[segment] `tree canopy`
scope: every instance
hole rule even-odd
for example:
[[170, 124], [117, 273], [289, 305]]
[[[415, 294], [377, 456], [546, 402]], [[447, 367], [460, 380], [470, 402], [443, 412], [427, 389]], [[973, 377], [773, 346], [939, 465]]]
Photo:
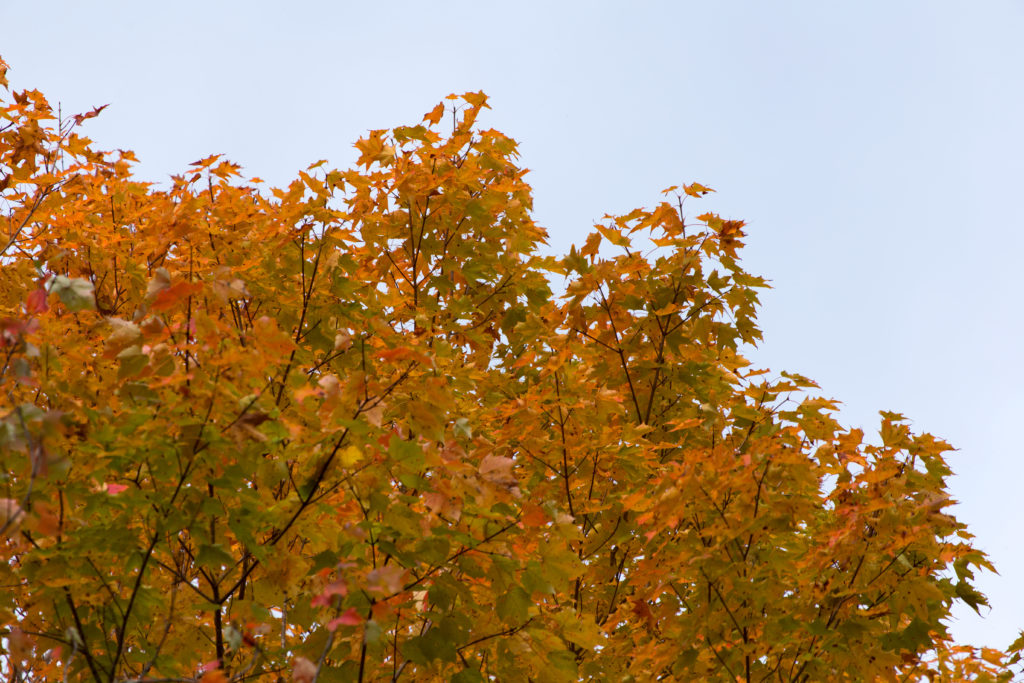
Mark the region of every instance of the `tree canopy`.
[[0, 184], [5, 223], [0, 239], [0, 576], [1, 670], [11, 681], [284, 680], [301, 681], [1010, 680], [1016, 652], [957, 645], [946, 628], [953, 604], [985, 605], [971, 579], [990, 564], [948, 509], [946, 443], [911, 430], [902, 415], [884, 412], [877, 441], [836, 422], [836, 402], [813, 395], [814, 383], [798, 375], [754, 369], [742, 353], [761, 338], [754, 316], [765, 280], [744, 272], [738, 257], [745, 225], [702, 208], [710, 189], [697, 183], [667, 189], [662, 204], [607, 218], [565, 256], [548, 255], [513, 139], [475, 124], [487, 101], [482, 92], [449, 97], [415, 125], [373, 132], [355, 144], [362, 156], [350, 171], [313, 163], [285, 188], [267, 188], [218, 155], [199, 160], [164, 188], [135, 179], [130, 151], [100, 152], [80, 131], [102, 108], [61, 120], [39, 91], [9, 92], [0, 61]]

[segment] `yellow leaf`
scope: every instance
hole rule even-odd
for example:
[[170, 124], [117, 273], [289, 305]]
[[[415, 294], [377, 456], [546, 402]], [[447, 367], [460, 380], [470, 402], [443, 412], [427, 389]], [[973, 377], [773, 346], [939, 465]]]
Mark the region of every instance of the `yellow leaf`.
[[354, 446], [349, 446], [340, 453], [340, 460], [343, 466], [350, 467], [354, 465], [363, 459], [364, 455], [362, 451]]
[[106, 338], [106, 357], [111, 358], [115, 357], [124, 349], [137, 343], [142, 335], [141, 329], [134, 323], [119, 318], [111, 317], [107, 319], [114, 331]]
[[473, 106], [476, 107], [487, 107], [487, 96], [481, 91], [476, 92], [468, 92], [463, 95], [463, 99]]
[[674, 313], [678, 311], [682, 308], [679, 304], [675, 303], [670, 303], [665, 306], [661, 308], [657, 309], [653, 311], [654, 314], [659, 316], [668, 315]]

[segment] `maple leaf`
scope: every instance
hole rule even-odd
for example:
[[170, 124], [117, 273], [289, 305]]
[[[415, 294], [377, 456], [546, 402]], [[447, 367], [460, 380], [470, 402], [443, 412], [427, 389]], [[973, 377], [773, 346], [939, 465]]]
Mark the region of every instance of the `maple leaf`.
[[200, 679], [200, 683], [227, 683], [229, 679], [222, 669], [217, 668], [206, 672]]
[[424, 116], [423, 120], [428, 122], [432, 125], [438, 124], [443, 116], [445, 108], [443, 103], [439, 103], [427, 114]]
[[362, 624], [364, 620], [356, 611], [354, 608], [349, 608], [338, 617], [328, 622], [326, 626], [330, 631], [334, 631], [340, 626], [356, 626]]
[[482, 459], [478, 470], [481, 477], [487, 481], [502, 487], [511, 489], [516, 486], [518, 482], [513, 471], [515, 462], [509, 458], [492, 454], [488, 454]]
[[105, 355], [112, 358], [117, 356], [124, 349], [137, 343], [142, 338], [142, 331], [135, 323], [117, 318], [111, 318], [106, 319], [113, 329], [113, 331], [107, 338], [105, 344]]
[[684, 193], [690, 196], [699, 198], [710, 192], [714, 192], [714, 190], [698, 183], [693, 183], [684, 186]]
[[109, 103], [95, 108], [83, 114], [77, 114], [72, 117], [77, 126], [86, 120], [98, 116], [103, 110], [109, 106]]
[[31, 292], [26, 299], [26, 311], [31, 315], [43, 313], [48, 310], [47, 297], [47, 292], [45, 288], [39, 287]]
[[25, 513], [18, 501], [10, 498], [0, 498], [0, 527], [5, 535], [11, 535], [18, 527], [25, 517]]
[[295, 683], [313, 683], [317, 672], [317, 666], [311, 661], [304, 657], [297, 657], [293, 660], [292, 675], [292, 681]]
[[371, 590], [383, 595], [388, 595], [400, 592], [402, 590], [405, 572], [402, 568], [392, 565], [388, 565], [371, 570], [366, 576], [367, 585]]

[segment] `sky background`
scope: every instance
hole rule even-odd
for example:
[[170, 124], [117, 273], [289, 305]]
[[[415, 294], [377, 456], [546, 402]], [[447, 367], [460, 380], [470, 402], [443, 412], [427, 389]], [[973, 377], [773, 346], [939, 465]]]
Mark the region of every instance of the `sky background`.
[[1024, 625], [1024, 552], [1021, 547], [1024, 464], [1020, 433], [1024, 425], [1024, 368], [1021, 363], [1024, 195], [1024, 0], [950, 0], [623, 2], [193, 2], [19, 2], [0, 0], [0, 55], [9, 63], [12, 88], [38, 88], [70, 114], [111, 103], [84, 131], [104, 149], [134, 149], [145, 180], [162, 181], [201, 157], [220, 152], [272, 184], [286, 184], [298, 170], [323, 157], [339, 168], [355, 162], [354, 141], [371, 129], [414, 124], [448, 93], [484, 90], [493, 108], [479, 122], [516, 138], [535, 193], [535, 220], [549, 230], [554, 252], [580, 244], [600, 217], [658, 203], [663, 188], [695, 180], [718, 190], [695, 207], [749, 222], [745, 268], [772, 280], [759, 316], [766, 341], [748, 355], [758, 366], [797, 372], [818, 380], [823, 394], [843, 401], [842, 422], [873, 432], [881, 409], [904, 412], [915, 426], [952, 442], [954, 509], [1001, 572], [979, 578], [994, 607], [980, 619], [967, 608], [957, 610], [952, 632], [965, 641], [1004, 648]]

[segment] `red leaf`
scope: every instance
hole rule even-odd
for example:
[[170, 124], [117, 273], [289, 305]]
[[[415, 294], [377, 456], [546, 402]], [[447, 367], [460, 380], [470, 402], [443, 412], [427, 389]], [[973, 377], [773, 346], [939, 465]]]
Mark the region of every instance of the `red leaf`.
[[95, 117], [107, 107], [109, 106], [109, 102], [108, 104], [97, 107], [86, 113], [74, 115], [73, 118], [76, 124], [81, 124], [85, 120], [90, 119]]
[[37, 314], [46, 312], [49, 308], [47, 302], [47, 294], [46, 290], [40, 287], [30, 293], [26, 299], [26, 309], [29, 314]]
[[215, 659], [217, 660], [212, 660], [200, 665], [198, 669], [199, 673], [205, 673], [213, 670], [219, 668], [221, 663], [219, 659]]
[[370, 571], [367, 575], [367, 583], [370, 590], [385, 595], [398, 593], [402, 588], [405, 575], [405, 570], [393, 565], [386, 565]]
[[349, 608], [338, 617], [327, 623], [327, 627], [329, 631], [335, 631], [337, 627], [342, 625], [347, 626], [356, 626], [362, 623], [363, 621], [362, 617], [356, 612], [355, 608]]
[[347, 586], [343, 581], [340, 580], [330, 583], [321, 594], [315, 596], [311, 601], [313, 606], [329, 606], [332, 596], [344, 596], [348, 594]]

